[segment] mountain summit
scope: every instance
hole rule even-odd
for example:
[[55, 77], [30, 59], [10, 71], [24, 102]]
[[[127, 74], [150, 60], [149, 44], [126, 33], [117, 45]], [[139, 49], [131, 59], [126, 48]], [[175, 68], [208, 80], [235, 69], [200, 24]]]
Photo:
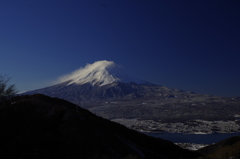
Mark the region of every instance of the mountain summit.
[[92, 86], [102, 86], [113, 83], [117, 82], [128, 83], [143, 84], [147, 84], [148, 82], [138, 79], [132, 76], [127, 75], [124, 70], [122, 66], [116, 64], [112, 61], [108, 61], [104, 60], [102, 61], [98, 61], [92, 64], [87, 64], [85, 67], [78, 70], [73, 73], [62, 78], [62, 81], [67, 81], [68, 85], [73, 84], [78, 84], [80, 85], [88, 83]]
[[106, 100], [126, 97], [129, 98], [140, 96], [142, 95], [138, 94], [139, 90], [144, 90], [142, 86], [153, 86], [155, 85], [148, 82], [134, 77], [125, 73], [124, 68], [120, 65], [116, 64], [112, 61], [108, 61], [104, 60], [105, 61], [98, 61], [92, 64], [88, 64], [83, 68], [77, 70], [70, 74], [64, 76], [59, 79], [58, 84], [48, 87], [23, 93], [24, 94], [36, 94], [38, 93], [48, 95], [48, 96], [61, 98], [69, 101], [81, 106], [85, 105], [92, 105], [92, 102], [96, 103], [103, 99]]

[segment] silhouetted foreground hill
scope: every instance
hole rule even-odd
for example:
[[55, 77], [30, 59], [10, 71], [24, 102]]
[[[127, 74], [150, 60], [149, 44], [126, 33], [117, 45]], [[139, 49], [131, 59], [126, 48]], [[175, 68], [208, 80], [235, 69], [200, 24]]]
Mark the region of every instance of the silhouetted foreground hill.
[[224, 140], [212, 145], [206, 147], [199, 150], [197, 151], [200, 153], [201, 153], [207, 157], [203, 157], [200, 159], [240, 159], [240, 136], [235, 136], [237, 137], [232, 137]]
[[170, 142], [165, 140], [153, 138], [129, 129], [121, 125], [96, 116], [90, 112], [64, 100], [38, 94], [36, 95], [15, 97], [6, 103], [0, 105], [0, 158], [32, 158], [59, 158], [76, 158], [87, 159], [91, 158], [98, 159], [112, 159], [116, 158], [135, 159], [140, 158], [163, 159], [193, 158], [199, 156], [199, 154], [188, 150], [184, 150]]

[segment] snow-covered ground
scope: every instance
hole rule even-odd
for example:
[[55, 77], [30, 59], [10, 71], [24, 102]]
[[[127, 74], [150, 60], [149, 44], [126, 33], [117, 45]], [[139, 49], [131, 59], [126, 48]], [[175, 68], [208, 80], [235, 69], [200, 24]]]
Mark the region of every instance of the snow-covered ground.
[[202, 148], [208, 146], [207, 144], [202, 144], [188, 143], [174, 143], [184, 149], [186, 149], [194, 151]]

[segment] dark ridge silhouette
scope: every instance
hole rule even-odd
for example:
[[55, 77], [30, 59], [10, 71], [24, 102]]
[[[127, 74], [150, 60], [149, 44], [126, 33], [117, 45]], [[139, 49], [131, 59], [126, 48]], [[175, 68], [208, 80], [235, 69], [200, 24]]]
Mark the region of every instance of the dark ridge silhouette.
[[90, 112], [62, 99], [48, 97], [48, 96], [38, 94], [34, 95], [26, 95], [16, 97], [0, 105], [0, 123], [1, 127], [0, 136], [0, 158], [32, 158], [36, 159], [45, 158], [82, 158], [86, 159], [90, 158], [99, 159], [139, 159], [143, 158], [158, 159], [164, 159], [194, 158], [200, 155], [197, 153], [182, 149], [169, 141], [148, 136], [126, 128], [126, 127], [95, 115]]
[[202, 157], [202, 159], [239, 159], [240, 157], [240, 136], [236, 136], [224, 140], [217, 143], [203, 148], [197, 151], [200, 153], [204, 155], [206, 157]]

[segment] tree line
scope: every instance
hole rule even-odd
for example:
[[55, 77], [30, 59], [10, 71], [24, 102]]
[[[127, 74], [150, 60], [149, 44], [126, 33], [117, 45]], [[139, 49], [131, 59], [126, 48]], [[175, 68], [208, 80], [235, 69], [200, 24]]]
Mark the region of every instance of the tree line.
[[0, 73], [0, 102], [2, 102], [11, 98], [17, 93], [17, 90], [15, 84], [11, 84], [9, 85], [8, 83], [10, 79], [10, 77], [5, 76], [7, 75], [1, 75]]

